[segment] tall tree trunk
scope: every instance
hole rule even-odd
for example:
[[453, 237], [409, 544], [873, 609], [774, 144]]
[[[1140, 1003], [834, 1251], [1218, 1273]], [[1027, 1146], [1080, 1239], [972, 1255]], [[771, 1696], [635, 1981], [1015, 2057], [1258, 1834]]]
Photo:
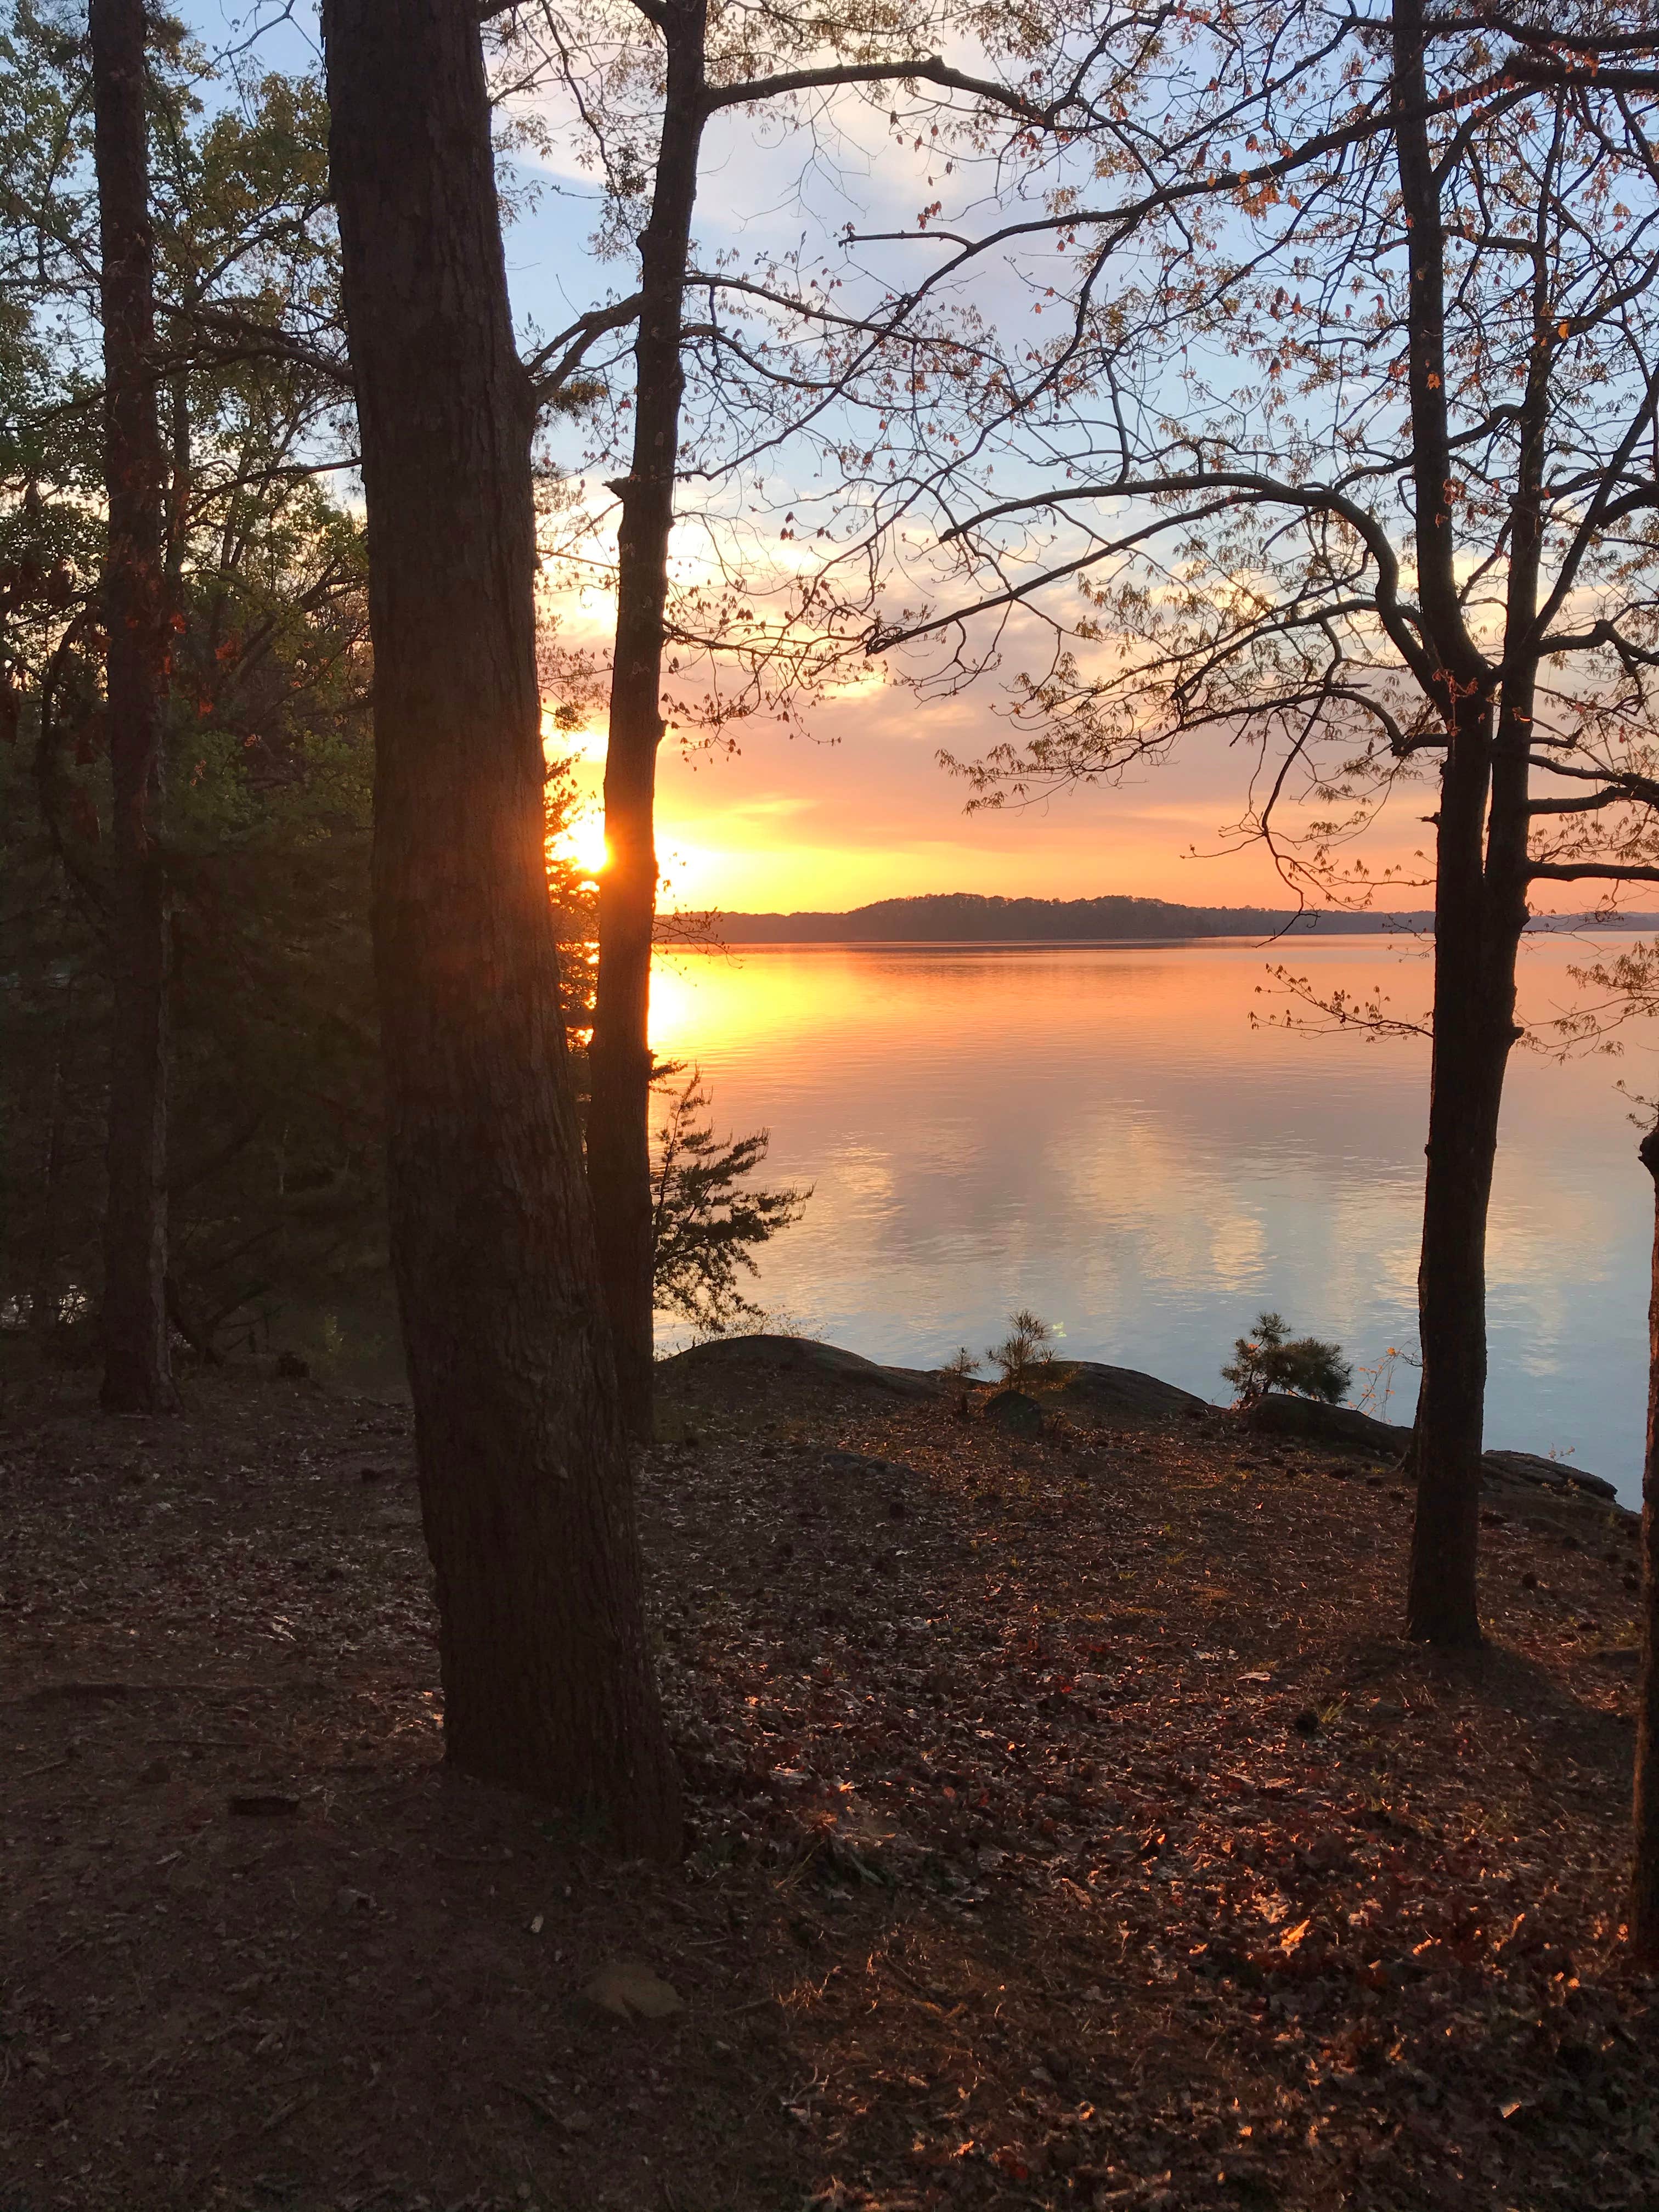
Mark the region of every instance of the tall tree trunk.
[[1480, 1642], [1477, 1593], [1480, 1477], [1486, 1377], [1485, 1241], [1504, 1067], [1513, 1036], [1512, 995], [1507, 1009], [1491, 1003], [1491, 924], [1481, 852], [1490, 775], [1490, 709], [1468, 714], [1449, 744], [1443, 775], [1437, 836], [1435, 923], [1433, 1042], [1423, 1232], [1419, 1282], [1422, 1373], [1414, 1444], [1417, 1493], [1407, 1600], [1407, 1633], [1417, 1639], [1455, 1646]]
[[1646, 1441], [1643, 1477], [1641, 1533], [1643, 1632], [1641, 1686], [1638, 1701], [1633, 1809], [1633, 1858], [1629, 1926], [1632, 1948], [1644, 1963], [1659, 1960], [1659, 1128], [1658, 1125], [1643, 1139], [1638, 1155], [1655, 1183], [1656, 1223], [1649, 1315], [1650, 1366]]
[[[1391, 12], [1395, 143], [1401, 210], [1412, 239], [1407, 269], [1407, 383], [1413, 438], [1412, 494], [1421, 652], [1418, 673], [1448, 732], [1437, 833], [1432, 1073], [1419, 1296], [1423, 1372], [1412, 1456], [1418, 1486], [1407, 1613], [1410, 1635], [1449, 1646], [1477, 1644], [1480, 1473], [1486, 1367], [1484, 1249], [1504, 1073], [1514, 1037], [1515, 957], [1526, 910], [1526, 759], [1531, 706], [1506, 689], [1496, 745], [1492, 725], [1498, 674], [1468, 632], [1460, 573], [1446, 384], [1444, 235], [1441, 174], [1428, 130], [1425, 57], [1429, 35], [1425, 0], [1397, 0]], [[1537, 473], [1541, 416], [1535, 406], [1524, 435], [1532, 477], [1523, 468], [1522, 506], [1531, 501], [1532, 528], [1518, 512], [1506, 642], [1518, 644], [1535, 605]]]
[[376, 753], [374, 929], [387, 1091], [391, 1243], [414, 1400], [424, 1529], [435, 1571], [447, 1755], [470, 1771], [605, 1817], [623, 1850], [668, 1857], [681, 1844], [678, 1789], [648, 1659], [629, 1455], [619, 1413], [560, 1009], [556, 950], [543, 855], [543, 762], [535, 662], [530, 390], [513, 345], [477, 9], [465, 0], [326, 0], [324, 13], [331, 150], [368, 510]]
[[168, 639], [162, 577], [162, 462], [155, 374], [154, 247], [149, 214], [143, 0], [92, 0], [89, 21], [101, 255], [107, 542], [102, 601], [108, 641], [106, 685], [113, 805], [109, 927], [113, 982], [103, 1313], [103, 1405], [114, 1411], [156, 1413], [176, 1407], [165, 1299], [169, 934], [164, 864], [152, 832], [160, 798]]
[[605, 791], [607, 864], [600, 878], [599, 964], [592, 1042], [586, 1165], [596, 1206], [601, 1267], [625, 1419], [635, 1440], [649, 1440], [653, 1422], [653, 1213], [649, 1151], [649, 979], [658, 874], [653, 821], [656, 760], [665, 726], [661, 708], [664, 623], [683, 391], [682, 306], [702, 133], [706, 0], [665, 0], [667, 82], [651, 217], [641, 238], [641, 303], [635, 349], [635, 437], [630, 472], [621, 486], [617, 610]]

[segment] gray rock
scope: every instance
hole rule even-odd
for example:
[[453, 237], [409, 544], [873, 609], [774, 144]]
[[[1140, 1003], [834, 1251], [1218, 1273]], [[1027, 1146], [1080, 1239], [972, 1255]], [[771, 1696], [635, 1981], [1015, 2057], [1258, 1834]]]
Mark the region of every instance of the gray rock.
[[927, 1371], [879, 1364], [848, 1351], [806, 1339], [763, 1334], [714, 1339], [690, 1348], [662, 1363], [664, 1378], [743, 1374], [786, 1373], [841, 1386], [871, 1389], [915, 1399], [939, 1395], [943, 1387], [939, 1376]]
[[1326, 1403], [1287, 1394], [1270, 1393], [1241, 1417], [1244, 1425], [1259, 1433], [1305, 1439], [1334, 1449], [1357, 1451], [1387, 1459], [1398, 1459], [1411, 1441], [1411, 1428], [1381, 1421], [1355, 1407]]
[[1054, 1395], [1060, 1407], [1075, 1417], [1104, 1426], [1127, 1426], [1200, 1414], [1212, 1410], [1202, 1398], [1142, 1371], [1090, 1361], [1066, 1362], [1060, 1371], [1064, 1376]]
[[1045, 1416], [1041, 1404], [1034, 1398], [1018, 1389], [1006, 1389], [996, 1392], [985, 1401], [982, 1417], [1008, 1434], [1034, 1437], [1041, 1433]]
[[[1218, 1411], [1195, 1395], [1143, 1372], [1091, 1361], [1057, 1361], [1030, 1392], [999, 1390], [983, 1403], [984, 1414], [1012, 1434], [1037, 1434], [1047, 1411], [1059, 1410], [1090, 1425], [1130, 1428]], [[716, 1339], [690, 1349], [661, 1364], [665, 1377], [780, 1374], [915, 1400], [939, 1396], [956, 1382], [936, 1372], [881, 1364], [845, 1349], [801, 1338], [760, 1334]], [[1240, 1419], [1257, 1434], [1287, 1437], [1398, 1462], [1412, 1440], [1410, 1426], [1381, 1421], [1352, 1406], [1334, 1406], [1287, 1394], [1270, 1393]], [[1519, 1450], [1495, 1449], [1483, 1454], [1482, 1468], [1492, 1480], [1520, 1483], [1568, 1499], [1577, 1496], [1616, 1504], [1617, 1493], [1612, 1482], [1572, 1465]]]
[[[1243, 1417], [1245, 1425], [1258, 1432], [1301, 1438], [1337, 1449], [1350, 1449], [1397, 1462], [1409, 1446], [1413, 1432], [1409, 1426], [1382, 1422], [1352, 1407], [1332, 1405], [1273, 1392]], [[1489, 1478], [1509, 1479], [1567, 1498], [1576, 1493], [1616, 1503], [1617, 1491], [1610, 1481], [1576, 1467], [1523, 1451], [1495, 1449], [1483, 1454], [1482, 1469]]]
[[1572, 1465], [1523, 1451], [1507, 1449], [1491, 1449], [1483, 1454], [1482, 1469], [1568, 1496], [1575, 1490], [1611, 1502], [1617, 1502], [1617, 1490], [1612, 1482]]

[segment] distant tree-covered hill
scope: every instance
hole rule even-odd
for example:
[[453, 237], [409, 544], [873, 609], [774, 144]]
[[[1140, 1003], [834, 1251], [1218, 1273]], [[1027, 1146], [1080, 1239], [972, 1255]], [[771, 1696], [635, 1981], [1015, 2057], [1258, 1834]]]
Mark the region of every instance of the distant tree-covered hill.
[[[1342, 935], [1428, 931], [1433, 916], [1426, 910], [1390, 912], [1296, 911], [1254, 907], [1198, 907], [1124, 895], [1054, 901], [954, 893], [885, 899], [846, 912], [726, 914], [719, 918], [716, 934], [726, 943], [963, 942], [1114, 942], [1210, 937], [1259, 937], [1279, 933]], [[1533, 927], [1561, 928], [1583, 925], [1587, 916], [1538, 916]], [[1659, 927], [1659, 915], [1621, 915], [1620, 927]]]
[[1302, 915], [1262, 908], [1196, 907], [1148, 898], [1119, 896], [1062, 900], [954, 893], [885, 899], [848, 911], [724, 915], [717, 932], [727, 943], [845, 942], [1130, 941], [1193, 937], [1262, 935], [1293, 927], [1298, 933], [1427, 928], [1432, 918], [1425, 912], [1395, 915], [1311, 913]]

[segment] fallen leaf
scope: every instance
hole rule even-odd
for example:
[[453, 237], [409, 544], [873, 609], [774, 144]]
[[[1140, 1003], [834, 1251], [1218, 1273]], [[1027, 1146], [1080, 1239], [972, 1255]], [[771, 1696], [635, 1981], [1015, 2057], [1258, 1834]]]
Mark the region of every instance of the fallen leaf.
[[672, 1986], [640, 1962], [623, 1960], [607, 1963], [586, 1986], [586, 1996], [602, 2008], [623, 2018], [665, 2019], [684, 2009], [684, 2002]]

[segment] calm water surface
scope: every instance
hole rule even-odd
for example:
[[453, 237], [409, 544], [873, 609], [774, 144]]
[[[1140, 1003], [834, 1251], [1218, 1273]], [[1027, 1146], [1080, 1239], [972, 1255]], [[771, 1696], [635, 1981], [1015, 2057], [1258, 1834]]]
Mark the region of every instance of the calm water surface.
[[[787, 947], [665, 958], [653, 981], [656, 1049], [701, 1065], [721, 1129], [771, 1128], [770, 1180], [816, 1185], [805, 1219], [768, 1249], [754, 1296], [790, 1326], [886, 1361], [927, 1365], [994, 1340], [1012, 1306], [1027, 1304], [1062, 1327], [1070, 1353], [1144, 1368], [1212, 1398], [1225, 1398], [1218, 1366], [1260, 1308], [1276, 1305], [1298, 1329], [1335, 1337], [1359, 1364], [1415, 1345], [1414, 1303], [1428, 1046], [1251, 1027], [1250, 1012], [1283, 1012], [1283, 999], [1257, 994], [1279, 957], [1326, 990], [1386, 991], [1395, 1011], [1414, 1018], [1428, 1000], [1428, 959], [1419, 943], [1371, 939], [1115, 948]], [[1523, 1051], [1511, 1063], [1490, 1240], [1491, 1443], [1565, 1453], [1637, 1495], [1644, 1420], [1652, 1195], [1620, 1083], [1652, 1095], [1652, 1051], [1636, 1043], [1625, 1056], [1559, 1065]], [[1546, 1016], [1574, 996], [1565, 968], [1593, 948], [1557, 939], [1529, 943], [1523, 964], [1523, 1011]], [[1409, 1419], [1415, 1377], [1401, 1364], [1389, 1417]]]

